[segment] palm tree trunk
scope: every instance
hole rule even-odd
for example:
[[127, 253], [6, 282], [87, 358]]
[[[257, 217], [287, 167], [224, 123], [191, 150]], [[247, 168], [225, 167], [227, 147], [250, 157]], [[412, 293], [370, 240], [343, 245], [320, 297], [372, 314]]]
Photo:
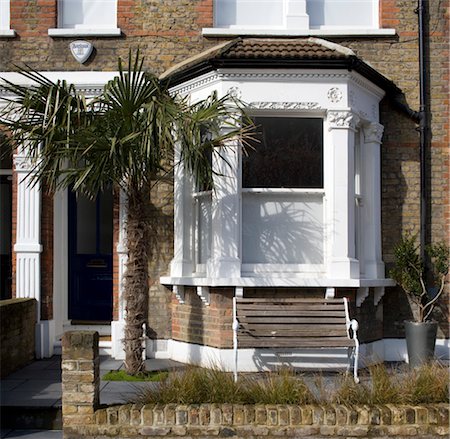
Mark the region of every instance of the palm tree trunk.
[[143, 325], [148, 319], [148, 294], [149, 284], [148, 251], [149, 236], [147, 221], [147, 207], [149, 200], [149, 190], [133, 184], [128, 191], [128, 207], [126, 228], [127, 232], [126, 237], [128, 252], [128, 259], [124, 276], [124, 290], [126, 309], [124, 338], [125, 360], [125, 369], [128, 374], [134, 375], [145, 370], [143, 355]]

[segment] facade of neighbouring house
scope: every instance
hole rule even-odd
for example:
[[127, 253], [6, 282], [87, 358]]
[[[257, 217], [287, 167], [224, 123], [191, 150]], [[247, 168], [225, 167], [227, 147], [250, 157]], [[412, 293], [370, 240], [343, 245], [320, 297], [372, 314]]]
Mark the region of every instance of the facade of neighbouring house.
[[[239, 144], [230, 144], [225, 152], [229, 166], [213, 158], [217, 173], [214, 192], [197, 189], [180, 165], [175, 169], [174, 178], [157, 186], [149, 200], [154, 218], [149, 306], [147, 356], [168, 357], [182, 361], [207, 364], [213, 360], [231, 368], [232, 358], [232, 296], [259, 297], [347, 296], [351, 299], [352, 315], [359, 320], [365, 360], [401, 360], [405, 358], [403, 323], [410, 315], [409, 305], [387, 274], [393, 259], [393, 247], [404, 232], [419, 232], [420, 220], [419, 135], [411, 110], [419, 111], [418, 27], [415, 2], [408, 0], [139, 0], [32, 0], [0, 0], [0, 78], [27, 82], [14, 72], [14, 64], [25, 63], [52, 79], [66, 79], [92, 97], [116, 74], [117, 58], [138, 47], [145, 56], [146, 69], [166, 76], [174, 91], [200, 100], [214, 91], [239, 97], [262, 130], [260, 142], [243, 154]], [[93, 203], [65, 191], [50, 195], [40, 186], [29, 186], [29, 165], [22, 151], [1, 163], [1, 296], [33, 297], [38, 299], [37, 356], [44, 357], [58, 351], [63, 330], [94, 327], [103, 335], [102, 347], [113, 356], [122, 359], [123, 304], [120, 287], [127, 254], [123, 244], [126, 201], [120, 193], [104, 193]], [[449, 1], [427, 1], [426, 52], [431, 141], [426, 154], [427, 241], [449, 240]], [[271, 364], [275, 360], [306, 364], [331, 363], [328, 358], [287, 352], [276, 357], [248, 350], [243, 353], [242, 369]], [[448, 356], [449, 296], [448, 288], [434, 317], [440, 321], [437, 355]], [[92, 44], [94, 50], [83, 63], [78, 62], [68, 45], [76, 41], [71, 50], [83, 52], [84, 41]]]

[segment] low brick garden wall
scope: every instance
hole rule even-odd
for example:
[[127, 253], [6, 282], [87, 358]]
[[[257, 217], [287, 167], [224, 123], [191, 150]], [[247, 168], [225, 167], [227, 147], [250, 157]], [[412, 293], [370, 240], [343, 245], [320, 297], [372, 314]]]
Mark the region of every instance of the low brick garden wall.
[[196, 438], [226, 437], [243, 438], [259, 437], [272, 438], [283, 436], [298, 437], [316, 436], [357, 437], [415, 436], [422, 438], [449, 437], [449, 408], [445, 403], [426, 406], [362, 406], [348, 407], [339, 405], [315, 406], [204, 404], [200, 405], [140, 405], [134, 404], [99, 407], [99, 366], [98, 333], [86, 331], [66, 332], [63, 339], [62, 377], [64, 438], [68, 439], [117, 437], [134, 439], [161, 436], [167, 438], [183, 437]]
[[9, 299], [0, 301], [0, 374], [2, 378], [19, 369], [34, 360], [35, 356], [35, 339], [36, 309], [37, 303], [35, 299]]

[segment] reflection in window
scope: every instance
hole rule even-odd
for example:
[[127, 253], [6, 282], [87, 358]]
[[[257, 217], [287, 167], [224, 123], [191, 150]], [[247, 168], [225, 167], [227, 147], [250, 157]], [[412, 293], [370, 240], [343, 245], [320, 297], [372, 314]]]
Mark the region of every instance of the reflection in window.
[[10, 28], [10, 0], [0, 0], [0, 30], [9, 30]]
[[292, 26], [289, 22], [289, 17], [295, 17], [300, 11], [309, 17], [309, 29], [328, 29], [337, 28], [346, 29], [350, 28], [357, 29], [376, 29], [379, 25], [378, 20], [379, 0], [374, 0], [215, 0], [214, 7], [215, 27], [234, 28], [286, 29]]
[[117, 24], [117, 0], [58, 0], [58, 28], [75, 29], [92, 28], [96, 29], [101, 28], [116, 28]]
[[242, 165], [242, 186], [246, 188], [323, 188], [323, 119], [315, 118], [281, 117], [255, 117], [254, 122], [257, 128], [256, 138], [243, 156]]

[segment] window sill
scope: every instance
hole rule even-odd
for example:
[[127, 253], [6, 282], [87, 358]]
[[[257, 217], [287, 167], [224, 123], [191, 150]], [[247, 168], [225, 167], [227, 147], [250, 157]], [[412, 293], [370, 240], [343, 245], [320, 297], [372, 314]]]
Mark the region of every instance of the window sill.
[[219, 278], [197, 277], [174, 277], [168, 276], [160, 277], [160, 283], [163, 285], [204, 286], [215, 287], [333, 287], [337, 288], [342, 287], [350, 287], [354, 288], [365, 287], [387, 287], [394, 286], [397, 284], [390, 278], [376, 279], [332, 279], [322, 275], [316, 274], [315, 276], [303, 277], [297, 277], [292, 275], [284, 277], [278, 276], [248, 276], [237, 278]]
[[0, 29], [0, 38], [13, 38], [17, 35], [16, 34], [15, 30], [11, 29]]
[[48, 35], [52, 37], [114, 37], [121, 36], [121, 29], [119, 28], [89, 29], [91, 28], [83, 29], [70, 29], [58, 28], [48, 29]]
[[290, 37], [294, 36], [305, 37], [324, 37], [328, 36], [347, 37], [359, 36], [360, 37], [385, 37], [397, 35], [395, 29], [276, 29], [272, 30], [264, 29], [234, 28], [203, 28], [202, 31], [203, 36], [208, 37], [224, 37], [247, 36], [263, 36], [268, 37], [285, 36]]

